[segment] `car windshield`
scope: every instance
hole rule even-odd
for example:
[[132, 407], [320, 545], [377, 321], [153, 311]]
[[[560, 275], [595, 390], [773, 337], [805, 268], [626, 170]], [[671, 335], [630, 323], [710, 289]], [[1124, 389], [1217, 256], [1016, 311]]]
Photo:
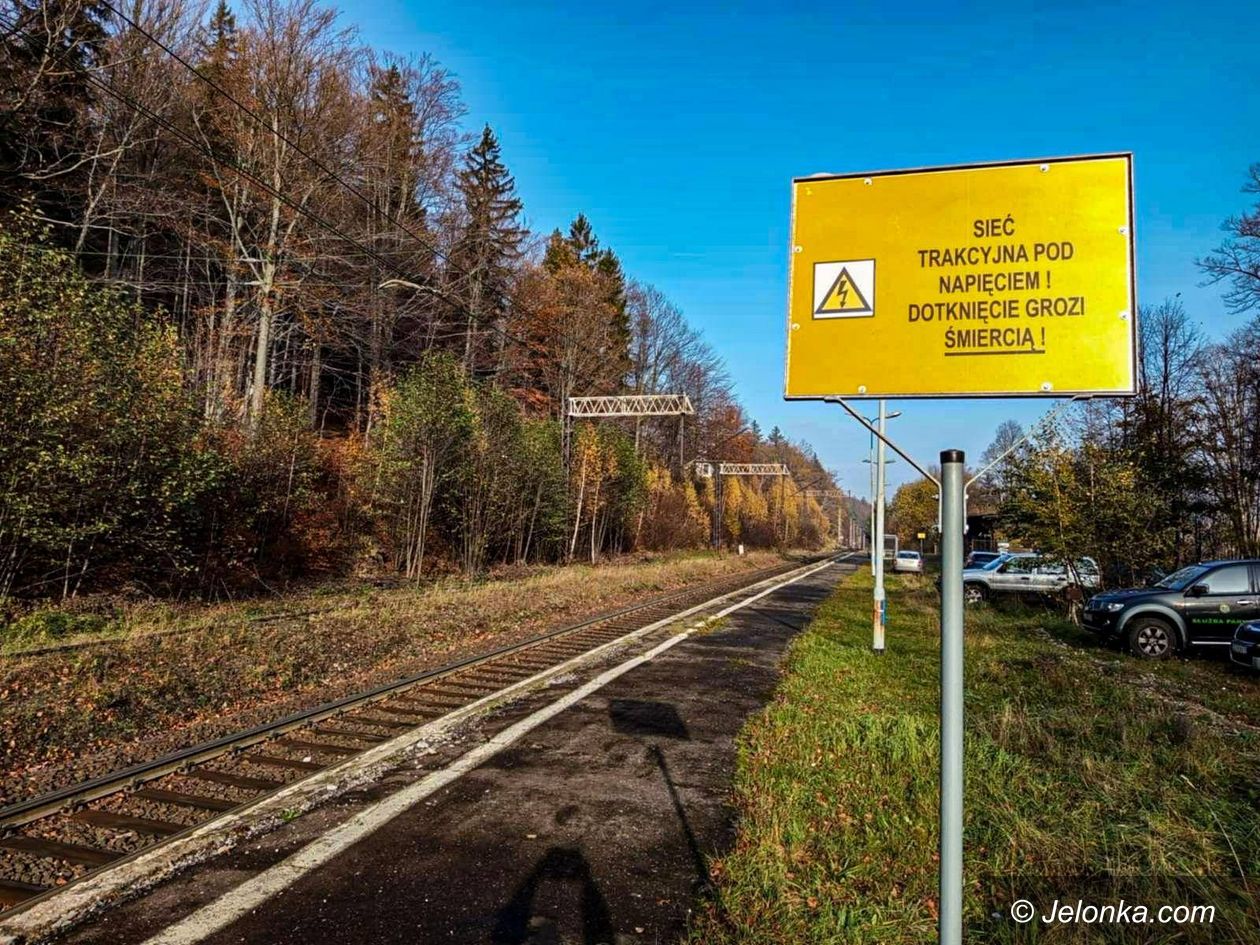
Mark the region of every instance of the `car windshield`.
[[1192, 584], [1208, 570], [1204, 566], [1194, 565], [1179, 570], [1163, 578], [1154, 586], [1177, 591], [1183, 590]]
[[917, 552], [909, 551], [899, 552], [898, 557], [906, 559], [917, 559], [919, 556]]
[[989, 571], [996, 570], [1009, 561], [1012, 560], [1013, 556], [1005, 555], [996, 558], [981, 565], [979, 569]]

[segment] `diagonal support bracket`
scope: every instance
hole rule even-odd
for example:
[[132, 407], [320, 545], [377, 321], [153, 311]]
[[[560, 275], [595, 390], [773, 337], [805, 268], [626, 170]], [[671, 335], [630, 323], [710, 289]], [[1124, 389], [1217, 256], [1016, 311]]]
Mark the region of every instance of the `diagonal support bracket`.
[[850, 406], [847, 401], [842, 398], [825, 398], [826, 402], [837, 403], [873, 435], [884, 443], [916, 469], [926, 478], [940, 488], [940, 481], [923, 466], [880, 431], [864, 417]]
[[1066, 408], [1077, 402], [1092, 399], [1091, 396], [1076, 395], [1060, 403], [1052, 410], [1032, 424], [1024, 434], [1001, 454], [964, 483], [964, 497], [968, 489], [983, 477], [986, 473], [1000, 464], [1012, 453], [1021, 446], [1030, 441], [1034, 433], [1042, 426], [1047, 423]]

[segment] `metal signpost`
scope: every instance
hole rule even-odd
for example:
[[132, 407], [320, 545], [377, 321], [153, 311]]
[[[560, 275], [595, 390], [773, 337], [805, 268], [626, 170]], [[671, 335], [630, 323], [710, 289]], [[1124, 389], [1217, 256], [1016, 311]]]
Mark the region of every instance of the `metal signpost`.
[[[963, 624], [962, 571], [966, 481], [962, 450], [942, 450], [939, 480], [850, 405], [853, 399], [876, 399], [891, 398], [1040, 397], [1124, 396], [1136, 393], [1136, 304], [1133, 263], [1132, 158], [1125, 153], [847, 175], [821, 175], [794, 180], [784, 397], [833, 401], [938, 487], [941, 506], [940, 888], [939, 935], [942, 945], [961, 945], [963, 870]], [[873, 563], [882, 564], [882, 526], [876, 522]]]
[[[886, 596], [884, 587], [885, 529], [885, 484], [886, 480], [885, 457], [885, 442], [881, 439], [876, 446], [876, 493], [874, 499], [874, 531], [878, 539], [873, 559], [874, 576], [873, 627], [872, 650], [878, 654], [883, 654], [885, 647]], [[879, 402], [878, 420], [880, 433], [886, 430], [886, 403], [882, 398]]]
[[960, 450], [945, 450], [940, 453], [941, 470], [942, 550], [940, 704], [941, 725], [940, 744], [939, 930], [941, 945], [962, 945], [963, 830], [964, 808], [964, 663], [962, 578], [964, 509], [964, 453]]
[[872, 537], [870, 556], [873, 579], [872, 606], [872, 650], [881, 654], [885, 651], [886, 597], [884, 582], [884, 555], [886, 551], [885, 528], [885, 500], [887, 464], [895, 461], [886, 457], [885, 446], [882, 436], [886, 431], [886, 421], [902, 416], [901, 410], [887, 413], [885, 400], [880, 399], [878, 417], [867, 419], [871, 423], [878, 423], [877, 429], [881, 437], [877, 440], [873, 433], [870, 439], [870, 445], [871, 497], [870, 525]]
[[881, 436], [876, 447], [875, 464], [876, 486], [874, 498], [874, 534], [878, 536], [878, 547], [873, 558], [874, 578], [873, 605], [873, 631], [872, 650], [879, 655], [885, 652], [885, 631], [887, 608], [884, 580], [886, 543], [885, 538], [885, 515], [886, 465], [887, 461], [883, 436], [887, 420], [900, 415], [900, 410], [891, 415], [887, 414], [885, 400], [880, 399], [878, 413], [878, 429]]

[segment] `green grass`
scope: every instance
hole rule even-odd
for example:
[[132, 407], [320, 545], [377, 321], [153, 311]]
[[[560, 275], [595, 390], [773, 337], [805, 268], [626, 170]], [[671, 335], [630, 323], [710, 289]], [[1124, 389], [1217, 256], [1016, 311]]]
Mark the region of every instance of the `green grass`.
[[[1259, 684], [1219, 663], [1151, 665], [1092, 645], [1071, 627], [1044, 612], [984, 608], [967, 614], [966, 942], [1096, 941], [1260, 942], [1260, 779]], [[693, 943], [915, 943], [935, 941], [937, 881], [938, 671], [937, 595], [925, 580], [911, 576], [891, 582], [887, 655], [870, 652], [870, 576], [864, 572], [847, 580], [792, 647], [784, 680], [770, 708], [751, 722], [742, 737], [736, 785], [740, 830], [731, 854], [711, 863], [716, 892], [693, 926]], [[1054, 900], [1217, 906], [1213, 925], [1129, 928], [1076, 925], [1040, 933], [998, 917], [1020, 896], [1046, 907]], [[1211, 712], [1188, 690], [1209, 680]]]
[[53, 644], [76, 638], [116, 636], [124, 631], [122, 621], [114, 614], [87, 613], [55, 608], [42, 608], [25, 614], [9, 623], [0, 625], [0, 651], [25, 647]]

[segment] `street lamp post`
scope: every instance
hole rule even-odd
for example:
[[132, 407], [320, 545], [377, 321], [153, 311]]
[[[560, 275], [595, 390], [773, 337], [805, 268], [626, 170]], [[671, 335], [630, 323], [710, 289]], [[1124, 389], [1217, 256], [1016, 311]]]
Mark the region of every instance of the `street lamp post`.
[[884, 437], [887, 421], [901, 416], [901, 411], [886, 413], [886, 402], [881, 398], [877, 417], [869, 419], [878, 425], [879, 438], [871, 435], [871, 446], [874, 451], [872, 462], [874, 480], [872, 518], [872, 569], [874, 580], [873, 605], [873, 652], [882, 655], [885, 650], [886, 597], [884, 583], [884, 544], [886, 479], [885, 470], [887, 462]]

